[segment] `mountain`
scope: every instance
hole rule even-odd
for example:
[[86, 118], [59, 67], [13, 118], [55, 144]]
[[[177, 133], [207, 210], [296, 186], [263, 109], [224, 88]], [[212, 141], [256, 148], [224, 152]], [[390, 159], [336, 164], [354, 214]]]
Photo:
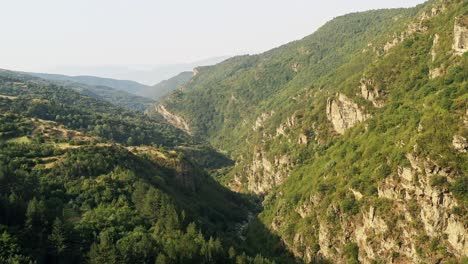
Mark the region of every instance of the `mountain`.
[[223, 61], [229, 58], [228, 56], [220, 56], [197, 61], [193, 62], [155, 65], [137, 65], [115, 66], [107, 66], [71, 67], [59, 67], [48, 69], [47, 72], [59, 72], [68, 75], [84, 74], [94, 76], [100, 76], [113, 79], [128, 80], [132, 80], [147, 85], [153, 85], [170, 78], [182, 72], [190, 71], [196, 67], [210, 65], [214, 65]]
[[121, 80], [91, 76], [70, 76], [57, 74], [35, 73], [28, 73], [29, 74], [41, 78], [48, 80], [61, 81], [65, 81], [69, 82], [80, 83], [92, 86], [103, 86], [108, 87], [119, 90], [136, 95], [144, 94], [149, 87], [134, 81], [125, 80]]
[[460, 0], [434, 0], [410, 9], [376, 10], [337, 17], [311, 35], [259, 55], [234, 57], [214, 66], [201, 67], [191, 81], [154, 106], [152, 113], [162, 115], [169, 122], [199, 139], [206, 140], [237, 163], [218, 179], [233, 190], [263, 197], [261, 213], [247, 227], [246, 239], [260, 251], [265, 243], [257, 232], [258, 226], [262, 226], [277, 236], [296, 257], [307, 263], [465, 263], [468, 256], [467, 191], [468, 151], [468, 54], [468, 3]]
[[173, 77], [163, 81], [153, 86], [151, 93], [147, 93], [147, 97], [157, 100], [169, 94], [187, 83], [193, 77], [194, 73], [192, 72], [183, 72]]
[[209, 169], [219, 169], [231, 165], [229, 159], [167, 123], [156, 115], [149, 117], [76, 92], [67, 88], [17, 72], [0, 70], [0, 249], [0, 263], [255, 263], [268, 263], [293, 261], [293, 257], [279, 247], [279, 240], [266, 231], [262, 234], [272, 242], [277, 241], [274, 258], [263, 257], [243, 243], [240, 235], [249, 215], [257, 210], [253, 198], [233, 192], [222, 186], [209, 175]]
[[461, 0], [432, 0], [412, 8], [375, 10], [336, 17], [309, 36], [258, 55], [237, 56], [215, 65], [196, 67], [192, 73], [184, 73], [155, 86], [169, 93], [144, 112], [130, 110], [108, 93], [113, 87], [79, 83], [75, 80], [46, 80], [19, 72], [0, 70], [0, 263], [364, 263], [467, 263], [468, 256], [468, 2]]
[[[35, 79], [37, 82], [40, 79], [47, 80], [56, 84], [76, 91], [82, 94], [90, 96], [99, 99], [107, 101], [115, 105], [131, 110], [143, 112], [151, 105], [155, 102], [151, 99], [135, 95], [128, 92], [107, 86], [87, 84], [78, 82], [81, 80], [85, 80], [83, 82], [93, 83], [92, 79], [99, 78], [95, 77], [89, 78], [89, 82], [83, 77], [73, 77], [61, 75], [32, 73], [32, 74], [25, 73], [23, 77], [31, 80]], [[105, 81], [105, 82], [109, 83], [113, 80]], [[121, 81], [115, 80], [116, 83]]]

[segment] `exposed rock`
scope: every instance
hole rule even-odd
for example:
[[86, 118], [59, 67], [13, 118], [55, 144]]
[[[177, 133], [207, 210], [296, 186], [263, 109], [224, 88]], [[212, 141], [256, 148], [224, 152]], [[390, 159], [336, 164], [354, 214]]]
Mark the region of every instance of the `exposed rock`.
[[[448, 168], [442, 168], [438, 166], [433, 162], [429, 160], [423, 160], [408, 153], [407, 157], [412, 167], [400, 167], [398, 171], [399, 179], [388, 179], [379, 186], [378, 193], [379, 197], [390, 199], [394, 201], [398, 207], [402, 208], [400, 213], [408, 212], [407, 204], [410, 200], [416, 202], [418, 209], [415, 213], [418, 217], [423, 228], [423, 232], [430, 237], [437, 237], [444, 233], [447, 234], [447, 241], [450, 246], [448, 250], [458, 257], [468, 255], [468, 231], [462, 220], [452, 213], [452, 209], [458, 205], [450, 192], [444, 187], [432, 186], [430, 182], [431, 177], [438, 176], [447, 177], [448, 182], [453, 178], [452, 171]], [[409, 213], [405, 220], [398, 223], [404, 231], [409, 234], [419, 232], [410, 226], [404, 223], [413, 221]], [[418, 245], [414, 235], [408, 235], [406, 241], [409, 249]], [[418, 261], [412, 251], [400, 251], [409, 258], [416, 262]]]
[[447, 9], [443, 4], [439, 6], [434, 6], [430, 11], [426, 11], [420, 14], [416, 22], [409, 24], [406, 30], [402, 32], [399, 36], [394, 36], [394, 39], [388, 42], [384, 46], [384, 53], [388, 53], [392, 48], [401, 43], [411, 35], [417, 33], [422, 33], [427, 32], [428, 28], [425, 24], [426, 21], [442, 13]]
[[436, 50], [436, 48], [438, 44], [440, 38], [441, 37], [437, 34], [434, 35], [433, 43], [432, 47], [431, 52], [432, 61], [434, 62], [437, 55]]
[[291, 65], [291, 69], [296, 73], [298, 72], [301, 66], [299, 63], [294, 63]]
[[[266, 153], [262, 151], [257, 151], [254, 155], [251, 165], [244, 172], [244, 174], [247, 178], [247, 186], [248, 190], [255, 192], [257, 194], [265, 194], [269, 191], [276, 186], [280, 184], [289, 176], [289, 172], [292, 168], [294, 164], [287, 155], [279, 156], [275, 156], [271, 162], [267, 157]], [[240, 178], [240, 175], [235, 176]]]
[[257, 131], [264, 126], [264, 122], [270, 118], [270, 117], [274, 115], [275, 112], [273, 111], [269, 111], [271, 112], [267, 112], [263, 113], [257, 118], [255, 123], [253, 127], [251, 128], [255, 131]]
[[309, 144], [308, 143], [308, 138], [305, 134], [301, 133], [299, 136], [298, 140], [298, 144], [305, 145]]
[[165, 119], [167, 121], [174, 126], [190, 134], [191, 134], [191, 130], [187, 122], [181, 117], [168, 111], [165, 107], [164, 105], [158, 105], [156, 108], [157, 112], [161, 114]]
[[424, 130], [424, 128], [421, 122], [418, 124], [417, 131], [418, 133], [422, 133]]
[[455, 54], [457, 55], [461, 55], [465, 53], [468, 49], [468, 17], [460, 17], [462, 18], [457, 18], [455, 21], [454, 30], [453, 43], [452, 50], [453, 48]]
[[335, 130], [337, 132], [340, 134], [344, 134], [346, 130], [352, 127], [358, 123], [366, 120], [369, 116], [356, 104], [343, 94], [338, 94], [338, 98], [334, 99], [330, 98], [327, 101], [327, 110], [326, 108], [327, 117], [332, 123]]
[[[388, 226], [382, 218], [376, 215], [375, 207], [370, 207], [369, 211], [362, 214], [362, 223], [356, 225], [355, 231], [354, 233], [355, 239], [360, 249], [366, 253], [366, 258], [371, 259], [375, 259], [377, 255], [382, 255], [382, 251], [390, 249], [394, 246], [392, 242], [386, 238], [384, 234], [388, 231]], [[369, 243], [370, 237], [379, 237], [380, 247], [374, 246]], [[366, 262], [364, 258], [361, 258], [361, 261]], [[387, 245], [384, 248], [383, 245]]]
[[304, 218], [312, 212], [314, 206], [320, 203], [320, 199], [321, 200], [319, 195], [315, 194], [308, 199], [303, 202], [302, 204], [295, 208], [295, 211], [303, 218]]
[[452, 142], [453, 146], [458, 152], [462, 153], [466, 153], [468, 149], [468, 144], [467, 139], [463, 137], [458, 135], [454, 135], [453, 138]]
[[352, 192], [356, 200], [361, 200], [363, 198], [363, 194], [360, 192], [351, 188], [349, 190]]
[[286, 132], [287, 128], [291, 128], [291, 127], [295, 126], [296, 122], [296, 118], [294, 114], [292, 116], [287, 118], [286, 122], [280, 125], [276, 130], [276, 136], [277, 136], [281, 135], [286, 136]]
[[364, 99], [365, 99], [372, 102], [375, 107], [383, 107], [383, 102], [379, 100], [378, 99], [381, 95], [379, 90], [375, 87], [374, 83], [375, 82], [371, 79], [362, 78], [360, 82], [361, 93]]
[[463, 123], [465, 128], [468, 128], [468, 109], [466, 109], [465, 114], [463, 118]]
[[326, 225], [322, 224], [320, 224], [319, 229], [319, 243], [320, 247], [319, 254], [324, 256], [326, 258], [333, 258], [334, 255], [332, 251], [333, 245], [333, 244], [330, 233]]
[[431, 69], [429, 71], [429, 78], [432, 79], [445, 75], [445, 69], [441, 67], [433, 69]]
[[234, 93], [231, 93], [230, 101], [233, 102], [237, 102], [238, 100], [234, 95]]
[[393, 41], [387, 42], [384, 46], [384, 52], [386, 53], [391, 49], [397, 45], [401, 42], [403, 41], [403, 40], [397, 37], [392, 40]]
[[281, 135], [286, 136], [286, 129], [285, 125], [281, 124], [276, 130], [276, 136], [277, 136]]

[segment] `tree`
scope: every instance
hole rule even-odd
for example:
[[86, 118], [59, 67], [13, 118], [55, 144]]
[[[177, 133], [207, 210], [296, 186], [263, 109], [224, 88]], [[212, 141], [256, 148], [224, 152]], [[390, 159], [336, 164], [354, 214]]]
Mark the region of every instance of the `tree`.
[[168, 261], [166, 256], [162, 253], [160, 254], [159, 254], [156, 260], [155, 264], [166, 264], [170, 262]]
[[67, 242], [68, 237], [68, 233], [67, 229], [62, 221], [58, 218], [57, 217], [54, 221], [52, 228], [52, 232], [49, 236], [49, 242], [53, 250], [53, 254], [58, 257], [63, 256], [68, 247]]
[[0, 263], [29, 263], [33, 261], [28, 257], [21, 254], [22, 251], [18, 244], [16, 237], [14, 237], [5, 231], [0, 235]]

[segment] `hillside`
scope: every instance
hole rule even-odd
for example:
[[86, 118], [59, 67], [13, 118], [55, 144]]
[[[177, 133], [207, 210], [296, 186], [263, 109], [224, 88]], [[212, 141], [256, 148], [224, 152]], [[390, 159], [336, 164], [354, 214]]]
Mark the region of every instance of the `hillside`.
[[147, 94], [148, 97], [154, 99], [154, 100], [158, 100], [169, 94], [187, 83], [193, 76], [193, 72], [183, 72], [173, 77], [163, 81], [153, 86], [153, 88], [150, 93], [149, 91]]
[[126, 80], [119, 80], [115, 79], [92, 76], [70, 76], [57, 74], [37, 73], [26, 73], [28, 74], [48, 80], [59, 81], [65, 81], [69, 82], [80, 83], [92, 86], [103, 86], [126, 92], [131, 94], [138, 95], [142, 96], [149, 87], [134, 81]]
[[215, 66], [200, 68], [198, 73], [190, 82], [154, 107], [154, 112], [163, 115], [169, 122], [199, 138], [207, 140], [236, 161], [236, 165], [218, 179], [234, 190], [263, 196], [263, 210], [247, 231], [247, 241], [262, 245], [256, 230], [260, 224], [278, 235], [295, 256], [306, 262], [357, 263], [411, 263], [464, 262], [468, 256], [467, 188], [468, 86], [467, 80], [468, 4], [464, 1], [447, 1], [430, 1], [414, 8], [370, 11], [343, 16], [330, 21], [310, 36], [259, 55], [235, 57]]
[[[71, 89], [85, 95], [98, 99], [103, 100], [115, 105], [131, 110], [142, 112], [146, 110], [150, 105], [154, 103], [153, 100], [139, 96], [117, 89], [106, 86], [89, 84], [78, 82], [80, 78], [77, 78], [68, 76], [51, 74], [41, 74], [33, 73], [31, 74], [19, 72], [15, 72], [15, 75], [23, 80], [34, 81], [38, 83], [42, 80], [47, 83], [51, 83]], [[3, 75], [7, 74], [8, 70], [3, 70]], [[116, 82], [120, 82], [117, 79]]]
[[[274, 256], [263, 257], [243, 243], [239, 233], [249, 214], [257, 210], [252, 198], [235, 193], [220, 185], [209, 176], [208, 170], [230, 166], [230, 160], [168, 124], [160, 117], [148, 117], [78, 93], [66, 88], [11, 71], [1, 71], [0, 78], [0, 247], [0, 263], [233, 263], [271, 263], [275, 260], [290, 261], [294, 258], [280, 247], [276, 247]], [[264, 236], [272, 236], [264, 229]]]

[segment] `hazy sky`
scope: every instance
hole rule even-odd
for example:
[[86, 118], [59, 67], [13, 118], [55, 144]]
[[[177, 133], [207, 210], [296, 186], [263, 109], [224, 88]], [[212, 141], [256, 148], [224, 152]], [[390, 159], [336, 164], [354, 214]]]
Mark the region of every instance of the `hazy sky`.
[[162, 64], [194, 61], [216, 56], [258, 53], [310, 34], [327, 21], [336, 16], [356, 11], [380, 8], [413, 6], [424, 1], [420, 0], [330, 0], [323, 1], [305, 0], [128, 0], [0, 0], [0, 68], [31, 71], [41, 71], [59, 65], [72, 65], [77, 66]]

